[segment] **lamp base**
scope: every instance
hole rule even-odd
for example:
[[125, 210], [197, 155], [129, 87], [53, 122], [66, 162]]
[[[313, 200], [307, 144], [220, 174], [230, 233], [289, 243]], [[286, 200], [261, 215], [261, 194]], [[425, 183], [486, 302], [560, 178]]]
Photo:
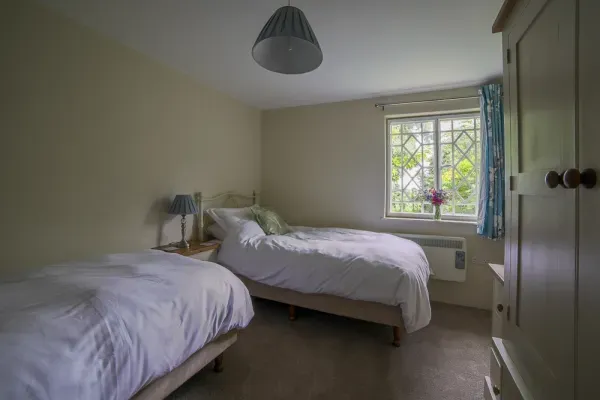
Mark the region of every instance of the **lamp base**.
[[189, 247], [190, 247], [188, 242], [184, 240], [181, 240], [176, 246], [176, 247], [181, 248], [189, 249]]
[[189, 249], [189, 243], [185, 240], [186, 224], [186, 216], [182, 214], [181, 219], [181, 232], [182, 238], [180, 242], [177, 245], [178, 248], [182, 248]]

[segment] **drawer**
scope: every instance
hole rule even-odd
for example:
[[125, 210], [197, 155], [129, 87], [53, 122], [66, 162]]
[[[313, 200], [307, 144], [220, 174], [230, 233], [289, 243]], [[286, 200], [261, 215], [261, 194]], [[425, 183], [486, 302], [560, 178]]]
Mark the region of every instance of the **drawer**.
[[[529, 390], [526, 386], [517, 367], [509, 356], [504, 344], [504, 340], [499, 338], [492, 338], [492, 350], [490, 353], [490, 386], [491, 393], [494, 394], [494, 384], [500, 391], [494, 400], [534, 400]], [[495, 381], [500, 375], [501, 381]]]
[[484, 399], [487, 400], [500, 400], [496, 396], [493, 391], [493, 387], [491, 382], [490, 377], [486, 376], [483, 378], [485, 379], [484, 384]]
[[495, 351], [491, 346], [490, 349], [490, 378], [492, 385], [498, 388], [501, 386], [502, 370], [500, 360]]
[[217, 253], [216, 250], [211, 250], [207, 251], [201, 252], [190, 256], [188, 257], [203, 261], [207, 261], [216, 262], [217, 257]]

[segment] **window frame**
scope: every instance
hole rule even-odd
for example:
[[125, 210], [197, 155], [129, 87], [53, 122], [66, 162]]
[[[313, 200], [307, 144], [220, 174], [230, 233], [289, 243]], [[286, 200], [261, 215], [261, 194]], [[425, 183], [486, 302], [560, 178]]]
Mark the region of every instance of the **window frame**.
[[[434, 162], [435, 184], [437, 188], [441, 187], [441, 176], [439, 167], [440, 159], [439, 155], [441, 135], [439, 124], [439, 119], [458, 119], [466, 117], [480, 118], [479, 127], [479, 146], [477, 149], [479, 156], [479, 160], [476, 160], [480, 165], [482, 152], [481, 121], [480, 109], [470, 109], [445, 113], [444, 112], [413, 115], [391, 115], [385, 117], [386, 169], [386, 190], [385, 213], [385, 218], [397, 218], [427, 220], [434, 220], [434, 214], [398, 212], [391, 212], [392, 198], [392, 151], [390, 127], [392, 121], [414, 122], [430, 121], [435, 118], [434, 127]], [[467, 215], [451, 215], [443, 214], [442, 221], [476, 222], [479, 209], [479, 182], [476, 183], [477, 199], [475, 206], [475, 215], [471, 216]], [[479, 176], [478, 174], [477, 181], [479, 181]]]

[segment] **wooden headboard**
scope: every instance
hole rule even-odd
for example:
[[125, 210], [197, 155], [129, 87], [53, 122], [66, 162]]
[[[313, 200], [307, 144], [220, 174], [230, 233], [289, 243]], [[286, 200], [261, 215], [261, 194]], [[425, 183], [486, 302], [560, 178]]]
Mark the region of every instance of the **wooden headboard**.
[[241, 208], [253, 205], [258, 204], [258, 193], [254, 190], [251, 195], [246, 195], [233, 191], [229, 191], [209, 197], [204, 197], [201, 191], [194, 194], [195, 199], [199, 210], [197, 223], [198, 233], [198, 239], [202, 242], [206, 240], [208, 227], [213, 222], [209, 216], [205, 214], [205, 210], [209, 208]]

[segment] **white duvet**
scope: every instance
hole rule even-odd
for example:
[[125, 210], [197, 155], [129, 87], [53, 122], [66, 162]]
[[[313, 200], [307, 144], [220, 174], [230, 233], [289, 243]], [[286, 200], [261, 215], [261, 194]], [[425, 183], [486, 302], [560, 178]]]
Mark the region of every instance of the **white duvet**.
[[76, 263], [46, 267], [23, 279], [0, 281], [0, 399], [128, 399], [147, 384], [171, 371], [214, 338], [233, 329], [246, 327], [254, 315], [248, 291], [239, 279], [220, 265], [157, 251], [148, 251], [143, 253], [110, 255], [96, 262]]
[[413, 242], [393, 235], [348, 229], [296, 227], [290, 234], [267, 236], [254, 221], [242, 222], [238, 231], [228, 235], [221, 246], [218, 256], [219, 262], [238, 274], [267, 285], [295, 290], [299, 292], [329, 294], [351, 299], [375, 302], [400, 307], [407, 332], [412, 332], [424, 327], [430, 322], [431, 312], [427, 284], [430, 274], [429, 264], [421, 247]]

